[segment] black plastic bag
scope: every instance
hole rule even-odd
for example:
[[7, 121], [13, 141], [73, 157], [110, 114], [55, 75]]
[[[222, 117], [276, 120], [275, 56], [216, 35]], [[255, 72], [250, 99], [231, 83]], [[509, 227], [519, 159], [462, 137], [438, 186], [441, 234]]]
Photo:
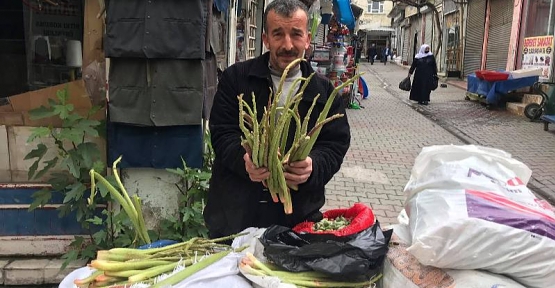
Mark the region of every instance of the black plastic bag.
[[268, 260], [286, 270], [294, 272], [315, 271], [325, 273], [338, 278], [347, 277], [351, 279], [359, 279], [368, 280], [380, 271], [383, 264], [393, 230], [382, 231], [377, 221], [376, 224], [369, 228], [351, 236], [341, 237], [330, 235], [308, 234], [299, 234], [286, 227], [274, 225], [268, 228], [260, 239], [264, 247], [264, 254]]
[[411, 81], [410, 77], [405, 77], [399, 84], [399, 89], [400, 89], [404, 91], [410, 91], [411, 89]]
[[432, 75], [432, 77], [430, 85], [431, 85], [430, 90], [434, 91], [435, 90], [438, 88], [438, 83], [439, 77], [436, 75]]

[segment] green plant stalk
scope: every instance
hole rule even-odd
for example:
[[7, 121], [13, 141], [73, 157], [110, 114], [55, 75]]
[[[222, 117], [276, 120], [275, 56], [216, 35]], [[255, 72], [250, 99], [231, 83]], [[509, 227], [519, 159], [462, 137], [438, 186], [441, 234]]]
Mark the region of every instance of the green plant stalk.
[[146, 239], [147, 243], [151, 243], [150, 237], [144, 221], [144, 217], [142, 211], [142, 206], [141, 199], [137, 196], [139, 195], [134, 195], [132, 199], [133, 205], [134, 203], [135, 210], [137, 213], [137, 217], [138, 223], [140, 227], [140, 232], [143, 233], [143, 239]]
[[106, 276], [117, 277], [129, 278], [130, 277], [141, 273], [148, 270], [125, 270], [123, 271], [104, 271], [104, 273]]
[[[115, 179], [120, 189], [123, 196], [123, 197], [129, 206], [129, 207], [133, 207], [135, 209], [131, 209], [131, 215], [128, 214], [129, 217], [133, 217], [138, 220], [138, 214], [136, 209], [137, 208], [133, 206], [133, 203], [130, 198], [124, 186], [121, 181], [117, 168], [117, 164], [121, 161], [122, 157], [121, 155], [117, 160], [113, 162], [112, 169]], [[138, 230], [139, 234], [142, 231]], [[151, 242], [149, 241], [148, 240], [147, 244]]]
[[[180, 262], [175, 262], [177, 263], [172, 263], [155, 267], [153, 267], [139, 274], [133, 275], [135, 276], [131, 276], [127, 279], [131, 282], [138, 282], [146, 280], [157, 276], [167, 272], [172, 271], [176, 268], [179, 263]], [[188, 260], [186, 265], [190, 265], [192, 262], [192, 260]]]
[[96, 277], [103, 274], [103, 271], [99, 270], [97, 270], [94, 272], [89, 276], [83, 279], [80, 279], [74, 280], [74, 284], [80, 287], [88, 287], [89, 284], [93, 282]]
[[[91, 169], [91, 174], [95, 173], [94, 174], [94, 179], [98, 178], [98, 181], [106, 187], [112, 196], [122, 207], [129, 217], [130, 220], [135, 228], [138, 235], [143, 235], [139, 232], [140, 226], [137, 218], [133, 217], [134, 213], [133, 214], [134, 207], [130, 206], [128, 202], [124, 198], [103, 176]], [[146, 239], [143, 239], [147, 245]]]
[[260, 135], [259, 126], [256, 103], [256, 98], [254, 92], [251, 94], [253, 106], [252, 110], [253, 112], [253, 142], [251, 159], [256, 166], [257, 167], [261, 167], [261, 166], [258, 160], [259, 158], [260, 142], [259, 144], [260, 139]]
[[152, 260], [142, 260], [122, 262], [113, 262], [102, 260], [95, 260], [91, 261], [91, 266], [96, 269], [104, 271], [118, 271], [133, 270], [137, 270], [149, 268], [156, 266], [165, 265], [173, 262], [167, 261]]
[[186, 279], [190, 276], [203, 269], [220, 260], [229, 254], [232, 251], [223, 251], [218, 253], [213, 254], [207, 257], [201, 261], [194, 264], [188, 267], [181, 271], [176, 273], [162, 281], [155, 284], [150, 287], [155, 288], [160, 288], [169, 286], [174, 285]]

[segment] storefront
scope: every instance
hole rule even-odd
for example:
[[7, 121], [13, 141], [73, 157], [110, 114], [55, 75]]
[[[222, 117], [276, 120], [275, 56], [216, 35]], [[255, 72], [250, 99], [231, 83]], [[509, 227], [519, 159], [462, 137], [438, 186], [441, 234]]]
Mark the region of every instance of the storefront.
[[0, 60], [2, 64], [0, 68], [0, 88], [0, 97], [5, 97], [72, 81], [80, 77], [83, 61], [82, 50], [84, 22], [83, 1], [65, 1], [56, 6], [50, 5], [41, 5], [34, 1], [1, 1], [0, 6], [0, 22], [3, 28], [0, 32]]
[[486, 0], [473, 0], [469, 2], [467, 12], [468, 14], [466, 24], [466, 30], [464, 52], [464, 65], [463, 72], [464, 76], [474, 73], [476, 70], [480, 70], [481, 66], [485, 27], [486, 13]]
[[507, 65], [508, 55], [511, 37], [508, 37], [511, 33], [513, 18], [513, 13], [514, 1], [510, 0], [489, 0], [487, 9], [488, 17], [488, 25], [486, 37], [487, 45], [485, 67], [481, 67], [487, 70], [505, 70]]
[[520, 30], [520, 38], [517, 63], [517, 69], [536, 68], [542, 68], [542, 74], [539, 80], [548, 81], [553, 81], [554, 77], [553, 74], [553, 42], [555, 19], [555, 0], [529, 0], [525, 2], [523, 10], [522, 23]]

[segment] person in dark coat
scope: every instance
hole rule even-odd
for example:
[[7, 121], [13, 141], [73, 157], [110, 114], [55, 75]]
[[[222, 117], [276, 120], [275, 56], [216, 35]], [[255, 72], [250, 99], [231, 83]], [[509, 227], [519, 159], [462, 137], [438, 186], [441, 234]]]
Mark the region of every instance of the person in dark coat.
[[415, 56], [408, 74], [409, 78], [414, 73], [415, 75], [412, 83], [412, 87], [410, 93], [410, 100], [418, 101], [418, 104], [427, 105], [430, 100], [430, 96], [433, 77], [437, 77], [437, 66], [435, 58], [430, 50], [430, 45], [425, 44], [420, 47], [419, 53]]
[[382, 59], [384, 63], [384, 65], [386, 65], [388, 61], [388, 57], [391, 55], [391, 51], [389, 47], [387, 45], [382, 51]]
[[[264, 15], [265, 30], [262, 38], [268, 52], [256, 58], [234, 64], [224, 71], [219, 82], [209, 123], [212, 145], [216, 152], [204, 216], [210, 237], [214, 238], [237, 233], [249, 227], [268, 227], [274, 224], [290, 227], [304, 221], [318, 221], [322, 219], [321, 209], [325, 202], [325, 186], [339, 169], [350, 144], [350, 128], [346, 115], [323, 126], [314, 146], [306, 160], [295, 162], [290, 165], [284, 165], [286, 181], [290, 184], [298, 184], [298, 191], [291, 191], [293, 213], [286, 216], [282, 203], [274, 203], [263, 182], [270, 176], [267, 167], [256, 168], [241, 144], [242, 131], [239, 126], [239, 108], [237, 96], [241, 94], [249, 95], [243, 99], [252, 105], [251, 96], [253, 92], [256, 98], [258, 117], [261, 117], [270, 96], [270, 89], [275, 89], [286, 66], [296, 59], [301, 57], [310, 44], [310, 36], [307, 30], [308, 14], [306, 6], [296, 0], [276, 0], [269, 4]], [[316, 74], [311, 80], [305, 90], [298, 108], [301, 119], [305, 117], [316, 95], [320, 95], [310, 116], [309, 129], [314, 126], [317, 119], [334, 87], [330, 81]], [[302, 62], [290, 71], [284, 85], [298, 89], [294, 80], [299, 77], [307, 77], [315, 71], [306, 62]], [[335, 98], [328, 115], [345, 113], [345, 107], [340, 98]], [[284, 150], [288, 150], [291, 146], [296, 128], [293, 120], [289, 130], [288, 142]]]
[[368, 62], [372, 63], [370, 64], [373, 65], [374, 63], [375, 57], [377, 54], [377, 49], [375, 43], [373, 43], [372, 42], [371, 47], [368, 48], [367, 54]]

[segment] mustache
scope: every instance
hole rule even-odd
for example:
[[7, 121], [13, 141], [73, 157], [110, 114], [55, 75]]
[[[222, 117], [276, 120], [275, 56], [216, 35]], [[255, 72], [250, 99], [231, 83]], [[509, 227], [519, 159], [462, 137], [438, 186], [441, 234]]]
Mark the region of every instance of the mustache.
[[288, 50], [290, 51], [284, 50], [280, 50], [277, 52], [277, 56], [290, 56], [292, 57], [297, 56], [300, 54], [294, 49], [292, 50]]

